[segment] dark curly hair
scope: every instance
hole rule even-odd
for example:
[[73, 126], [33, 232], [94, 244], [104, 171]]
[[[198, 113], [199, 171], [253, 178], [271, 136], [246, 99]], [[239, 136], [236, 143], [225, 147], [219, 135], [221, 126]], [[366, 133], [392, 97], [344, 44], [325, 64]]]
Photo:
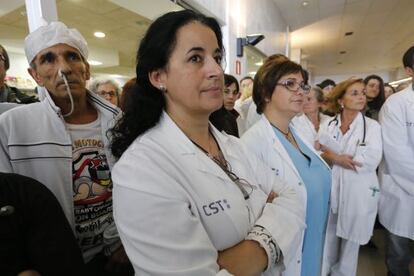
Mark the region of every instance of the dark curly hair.
[[134, 140], [139, 136], [156, 125], [159, 121], [166, 104], [163, 92], [152, 85], [149, 78], [149, 74], [154, 71], [168, 67], [167, 66], [171, 55], [176, 45], [177, 33], [180, 28], [194, 21], [199, 22], [208, 27], [215, 33], [219, 47], [224, 52], [221, 29], [219, 24], [214, 18], [203, 15], [190, 10], [181, 10], [183, 11], [170, 12], [161, 16], [152, 23], [140, 43], [137, 54], [136, 77], [135, 91], [129, 96], [124, 108], [125, 108], [124, 115], [108, 133], [111, 140], [110, 147], [113, 155], [118, 159]]

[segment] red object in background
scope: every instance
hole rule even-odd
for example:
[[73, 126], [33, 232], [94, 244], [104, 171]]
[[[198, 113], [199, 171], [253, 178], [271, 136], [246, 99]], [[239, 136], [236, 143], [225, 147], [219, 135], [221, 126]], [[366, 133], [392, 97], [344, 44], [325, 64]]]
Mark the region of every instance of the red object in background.
[[235, 67], [235, 71], [237, 75], [240, 75], [241, 73], [241, 62], [238, 60], [236, 60]]

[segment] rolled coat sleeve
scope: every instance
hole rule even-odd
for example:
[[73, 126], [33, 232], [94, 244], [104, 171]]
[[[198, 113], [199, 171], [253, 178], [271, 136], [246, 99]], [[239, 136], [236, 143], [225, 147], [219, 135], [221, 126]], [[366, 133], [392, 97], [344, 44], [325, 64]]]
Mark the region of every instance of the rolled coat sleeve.
[[272, 191], [279, 195], [271, 203], [267, 203], [264, 208], [262, 214], [257, 220], [255, 224], [266, 228], [276, 242], [283, 254], [283, 261], [285, 265], [289, 263], [291, 259], [295, 256], [297, 249], [301, 245], [302, 234], [305, 228], [305, 210], [300, 195], [296, 192], [294, 188], [289, 185], [279, 177], [275, 175], [269, 167], [252, 153], [248, 152], [247, 148], [245, 148], [249, 157], [249, 162], [257, 180], [265, 193], [268, 194]]

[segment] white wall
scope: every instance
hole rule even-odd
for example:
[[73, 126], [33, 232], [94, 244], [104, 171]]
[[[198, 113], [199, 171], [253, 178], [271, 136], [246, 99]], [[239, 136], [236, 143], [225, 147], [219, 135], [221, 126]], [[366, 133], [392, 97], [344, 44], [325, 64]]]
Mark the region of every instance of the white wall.
[[[213, 14], [219, 21], [223, 21], [225, 25], [225, 33], [226, 37], [224, 38], [227, 55], [227, 72], [234, 75], [239, 79], [247, 74], [246, 61], [246, 57], [238, 58], [236, 55], [236, 42], [238, 37], [244, 37], [249, 34], [259, 33], [264, 34], [266, 38], [259, 43], [256, 47], [267, 55], [278, 53], [285, 53], [286, 40], [285, 33], [287, 26], [278, 8], [273, 0], [263, 0], [259, 1], [243, 0], [188, 0], [187, 2], [199, 9], [202, 13], [207, 11], [209, 16]], [[236, 62], [241, 62], [241, 71], [240, 75], [236, 75]]]
[[246, 19], [246, 28], [245, 35], [249, 34], [260, 33], [265, 35], [265, 39], [255, 46], [267, 55], [271, 55], [277, 53], [285, 54], [286, 38], [286, 31], [287, 25], [281, 14], [281, 13], [274, 0], [269, 0], [253, 1], [245, 0], [247, 14]]

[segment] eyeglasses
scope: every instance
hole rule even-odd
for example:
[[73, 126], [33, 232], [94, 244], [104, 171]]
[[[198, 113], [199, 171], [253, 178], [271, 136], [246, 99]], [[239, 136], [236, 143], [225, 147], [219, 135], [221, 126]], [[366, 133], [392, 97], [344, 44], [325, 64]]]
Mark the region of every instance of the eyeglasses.
[[114, 91], [97, 91], [97, 94], [103, 97], [107, 96], [112, 97], [116, 96], [118, 94]]
[[248, 200], [253, 191], [254, 187], [246, 180], [242, 178], [239, 178], [234, 172], [233, 173], [230, 165], [223, 157], [223, 161], [221, 161], [220, 161], [213, 157], [214, 158], [212, 158], [227, 175], [238, 187], [242, 193], [245, 200]]
[[300, 87], [305, 94], [306, 94], [310, 92], [311, 86], [304, 83], [303, 82], [299, 83], [292, 79], [288, 79], [281, 82], [276, 84], [276, 85], [280, 85], [285, 87], [288, 90], [292, 92], [298, 92]]

